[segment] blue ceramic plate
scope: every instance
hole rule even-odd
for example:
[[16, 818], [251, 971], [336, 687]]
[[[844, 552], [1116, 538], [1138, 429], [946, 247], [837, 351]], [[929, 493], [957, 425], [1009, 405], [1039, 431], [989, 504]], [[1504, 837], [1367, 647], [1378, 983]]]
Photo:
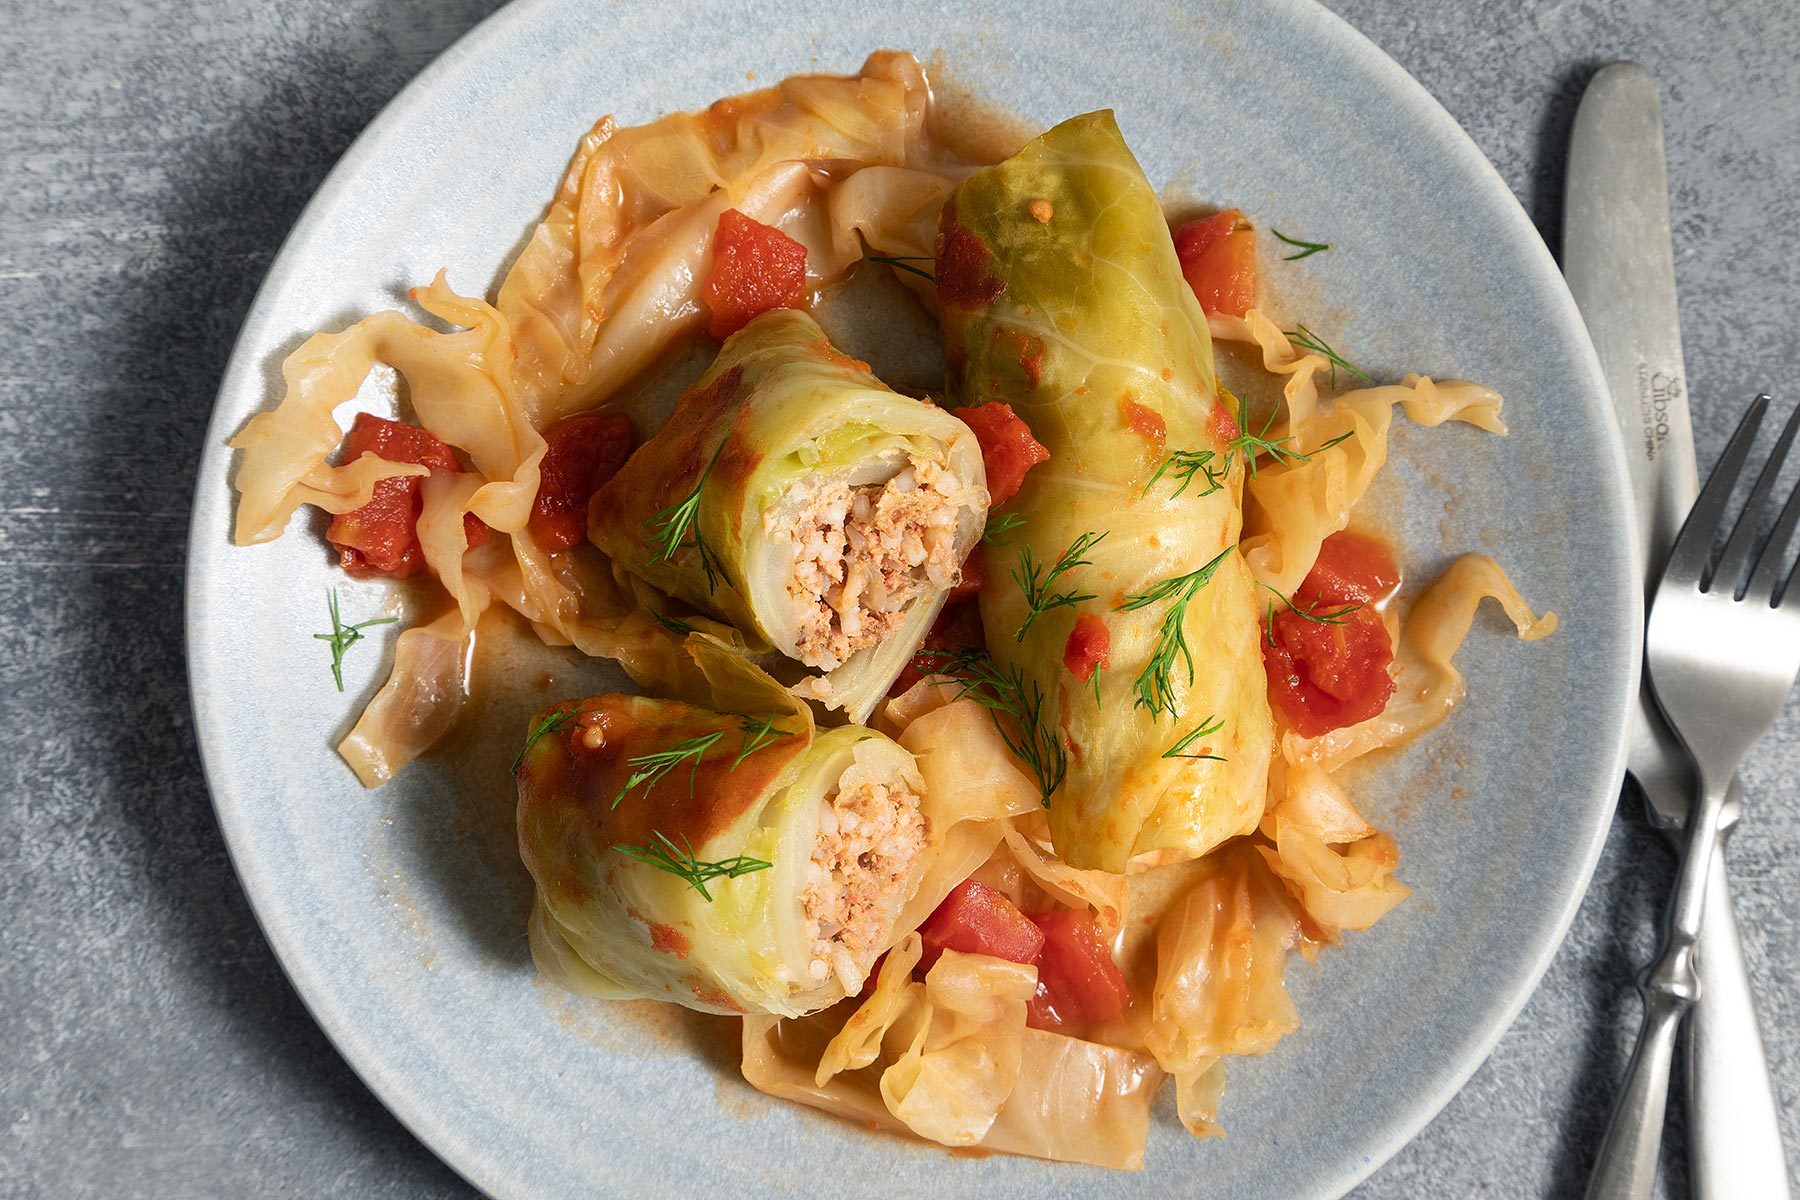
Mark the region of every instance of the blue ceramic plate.
[[[1636, 674], [1640, 591], [1631, 579], [1623, 467], [1596, 360], [1553, 260], [1501, 179], [1450, 117], [1392, 61], [1325, 9], [1291, 0], [1239, 0], [1099, 13], [1080, 0], [952, 0], [885, 11], [812, 1], [752, 5], [529, 0], [491, 18], [422, 74], [357, 141], [307, 209], [261, 288], [224, 379], [204, 456], [190, 545], [189, 652], [197, 721], [213, 796], [235, 863], [267, 934], [318, 1022], [386, 1104], [452, 1166], [494, 1196], [842, 1194], [851, 1184], [889, 1196], [1339, 1196], [1412, 1136], [1470, 1075], [1525, 1001], [1563, 936], [1595, 862], [1621, 770], [1620, 733]], [[512, 851], [508, 756], [532, 698], [496, 688], [470, 722], [474, 747], [421, 762], [379, 793], [361, 789], [331, 748], [387, 671], [391, 627], [348, 655], [345, 696], [333, 689], [320, 642], [326, 589], [339, 583], [348, 620], [398, 604], [383, 586], [343, 582], [313, 536], [233, 549], [227, 437], [275, 397], [279, 362], [306, 334], [397, 303], [442, 266], [462, 290], [489, 288], [544, 205], [580, 134], [604, 111], [631, 124], [801, 71], [854, 70], [873, 47], [912, 48], [955, 82], [1037, 126], [1110, 105], [1152, 180], [1335, 246], [1276, 277], [1287, 307], [1374, 373], [1474, 377], [1502, 391], [1514, 434], [1501, 441], [1465, 427], [1401, 432], [1386, 496], [1410, 563], [1428, 570], [1465, 548], [1497, 556], [1533, 603], [1562, 614], [1560, 634], [1526, 647], [1489, 613], [1461, 653], [1472, 693], [1450, 723], [1363, 783], [1366, 810], [1397, 834], [1414, 897], [1373, 930], [1289, 972], [1304, 1027], [1269, 1057], [1232, 1065], [1223, 1143], [1191, 1140], [1165, 1103], [1153, 1124], [1146, 1171], [1135, 1176], [1020, 1159], [962, 1157], [872, 1134], [753, 1092], [737, 1076], [731, 1028], [654, 1005], [593, 1005], [536, 980], [523, 939], [528, 882]], [[611, 681], [563, 652], [519, 650], [508, 679], [551, 677], [560, 696]]]

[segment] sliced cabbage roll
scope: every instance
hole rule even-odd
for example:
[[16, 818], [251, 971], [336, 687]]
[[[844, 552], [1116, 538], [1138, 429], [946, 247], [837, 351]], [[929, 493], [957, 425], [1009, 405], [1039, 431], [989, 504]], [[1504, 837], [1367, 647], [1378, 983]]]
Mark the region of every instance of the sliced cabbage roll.
[[[816, 732], [804, 705], [790, 700], [725, 713], [677, 701], [608, 695], [556, 705], [535, 717], [518, 769], [520, 854], [538, 886], [529, 935], [539, 969], [569, 989], [601, 997], [667, 999], [701, 1011], [796, 1016], [816, 1011], [858, 991], [877, 957], [894, 943], [903, 911], [926, 866], [927, 828], [920, 807], [924, 787], [911, 754], [881, 733], [853, 725]], [[738, 687], [738, 697], [783, 695], [770, 680], [766, 689]], [[700, 664], [713, 675], [722, 654]]]
[[1021, 672], [1022, 695], [1043, 698], [1023, 741], [1040, 757], [1056, 851], [1073, 866], [1108, 869], [1193, 858], [1256, 826], [1263, 803], [1273, 732], [1258, 644], [1260, 603], [1237, 547], [1244, 462], [1233, 413], [1217, 383], [1206, 321], [1183, 276], [1160, 204], [1108, 111], [1070, 119], [1026, 145], [1018, 155], [961, 182], [942, 210], [935, 276], [952, 396], [957, 405], [1008, 403], [1051, 455], [1031, 472], [1009, 509], [1024, 518], [997, 559], [991, 550], [980, 606], [988, 645], [1004, 669]]
[[617, 562], [656, 587], [765, 641], [812, 672], [798, 692], [845, 711], [851, 721], [865, 721], [928, 629], [983, 528], [988, 499], [979, 445], [966, 425], [931, 404], [895, 393], [874, 377], [867, 365], [837, 352], [814, 321], [798, 311], [780, 310], [758, 317], [727, 340], [712, 367], [680, 400], [672, 416], [597, 496], [590, 510], [590, 539]]

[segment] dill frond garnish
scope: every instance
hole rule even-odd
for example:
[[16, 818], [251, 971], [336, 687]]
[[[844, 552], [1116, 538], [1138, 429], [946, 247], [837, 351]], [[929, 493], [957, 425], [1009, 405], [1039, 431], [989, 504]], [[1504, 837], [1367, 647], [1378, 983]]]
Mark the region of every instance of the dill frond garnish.
[[375, 618], [347, 626], [341, 623], [337, 591], [335, 587], [329, 592], [329, 606], [332, 628], [329, 633], [316, 633], [312, 635], [315, 639], [327, 642], [332, 656], [331, 669], [337, 689], [341, 694], [345, 689], [342, 673], [343, 655], [351, 646], [364, 639], [363, 629], [373, 626], [395, 623], [399, 620], [395, 617]]
[[1248, 402], [1240, 397], [1238, 404], [1237, 424], [1241, 432], [1227, 446], [1227, 462], [1231, 453], [1241, 454], [1250, 475], [1254, 478], [1257, 473], [1259, 458], [1265, 454], [1281, 465], [1309, 462], [1313, 456], [1346, 441], [1353, 436], [1354, 431], [1348, 431], [1308, 452], [1301, 452], [1293, 448], [1293, 436], [1270, 438], [1268, 435], [1274, 424], [1276, 414], [1272, 408], [1260, 430], [1250, 431]]
[[705, 753], [723, 737], [723, 731], [716, 731], [710, 734], [700, 735], [679, 742], [665, 749], [626, 759], [627, 765], [635, 768], [626, 783], [613, 798], [610, 806], [615, 809], [629, 792], [641, 786], [648, 789], [683, 762], [691, 762], [690, 795], [695, 784], [698, 766]]
[[663, 627], [680, 636], [684, 636], [696, 632], [695, 627], [684, 621], [646, 606], [645, 611]]
[[1178, 659], [1187, 676], [1187, 685], [1191, 686], [1195, 677], [1192, 650], [1186, 638], [1185, 619], [1189, 602], [1206, 586], [1234, 547], [1228, 546], [1208, 562], [1191, 573], [1162, 580], [1144, 592], [1128, 595], [1115, 611], [1135, 611], [1163, 601], [1169, 602], [1150, 658], [1134, 682], [1134, 707], [1148, 708], [1154, 715], [1179, 716], [1174, 675]]
[[1084, 556], [1108, 535], [1104, 532], [1096, 533], [1090, 531], [1077, 536], [1046, 573], [1043, 565], [1037, 562], [1029, 545], [1021, 550], [1018, 563], [1010, 573], [1023, 592], [1028, 606], [1026, 616], [1014, 633], [1015, 641], [1022, 641], [1037, 618], [1056, 608], [1070, 606], [1095, 598], [1094, 594], [1081, 594], [1072, 589], [1058, 593], [1050, 590], [1063, 575], [1076, 567], [1092, 564]]
[[982, 536], [982, 542], [992, 545], [1001, 546], [1005, 544], [1007, 539], [1006, 535], [1028, 523], [1028, 518], [1025, 514], [1017, 512], [1006, 512], [990, 516]]
[[1209, 717], [1193, 730], [1179, 738], [1161, 757], [1167, 759], [1190, 759], [1195, 760], [1228, 761], [1224, 756], [1207, 753], [1186, 753], [1188, 747], [1201, 738], [1211, 736], [1224, 728], [1224, 720]]
[[742, 855], [729, 859], [712, 861], [699, 860], [684, 834], [681, 848], [660, 831], [653, 831], [651, 843], [645, 845], [615, 844], [613, 850], [650, 866], [682, 878], [709, 903], [714, 900], [705, 884], [719, 878], [732, 878], [772, 868], [771, 862]]
[[[1178, 450], [1171, 453], [1157, 469], [1145, 486], [1146, 492], [1168, 472], [1180, 483], [1171, 494], [1171, 499], [1182, 495], [1198, 474], [1205, 480], [1205, 489], [1196, 493], [1197, 497], [1205, 497], [1221, 489], [1230, 466], [1230, 450], [1222, 457], [1209, 450], [1197, 451]], [[1216, 458], [1219, 465], [1213, 465]]]
[[1335, 390], [1337, 386], [1337, 372], [1340, 368], [1366, 383], [1369, 379], [1368, 375], [1344, 358], [1304, 324], [1299, 324], [1296, 330], [1284, 333], [1290, 342], [1302, 349], [1322, 355], [1330, 363], [1331, 375], [1331, 387]]
[[936, 283], [933, 273], [908, 264], [921, 261], [935, 262], [933, 256], [892, 256], [871, 255], [865, 256], [867, 261], [886, 264]]
[[558, 710], [547, 715], [532, 726], [524, 743], [512, 763], [512, 771], [516, 774], [522, 765], [525, 756], [542, 737], [568, 728], [576, 722], [579, 717], [586, 715], [593, 710]]
[[1272, 227], [1270, 232], [1282, 242], [1298, 249], [1298, 253], [1283, 255], [1283, 261], [1296, 261], [1330, 249], [1330, 244], [1313, 242], [1291, 237]]
[[793, 736], [792, 731], [779, 728], [774, 725], [774, 718], [770, 716], [755, 717], [740, 716], [740, 729], [743, 735], [742, 747], [730, 767], [733, 771], [748, 757], [779, 738]]
[[[1266, 583], [1258, 581], [1258, 586], [1269, 592], [1283, 603], [1290, 612], [1310, 622], [1326, 625], [1341, 625], [1347, 616], [1362, 609], [1365, 605], [1361, 603], [1350, 604], [1329, 612], [1318, 611], [1323, 598], [1317, 598], [1305, 608], [1298, 607], [1292, 599], [1282, 596], [1280, 592]], [[1273, 600], [1269, 606], [1273, 609]]]
[[[961, 684], [958, 698], [968, 697], [988, 709], [997, 731], [1012, 753], [1029, 768], [1038, 786], [1043, 806], [1048, 808], [1051, 796], [1065, 779], [1068, 764], [1067, 749], [1045, 716], [1043, 691], [1035, 681], [1027, 681], [1021, 668], [1002, 668], [985, 649], [971, 648], [958, 651], [924, 650], [917, 657], [933, 660], [932, 672], [956, 678]], [[1009, 718], [1015, 729], [1001, 718]]]
[[702, 491], [726, 444], [727, 436], [719, 445], [690, 492], [684, 499], [654, 514], [643, 523], [652, 549], [652, 559], [667, 562], [685, 545], [697, 548], [710, 591], [716, 587], [716, 576], [723, 571], [716, 555], [700, 534], [696, 522]]

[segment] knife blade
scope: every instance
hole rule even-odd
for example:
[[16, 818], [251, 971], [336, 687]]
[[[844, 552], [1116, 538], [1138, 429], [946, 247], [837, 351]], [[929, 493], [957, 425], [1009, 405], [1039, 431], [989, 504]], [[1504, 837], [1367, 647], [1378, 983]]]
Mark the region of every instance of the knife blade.
[[[1656, 78], [1639, 64], [1620, 61], [1597, 71], [1579, 105], [1571, 135], [1563, 233], [1563, 271], [1599, 355], [1624, 440], [1639, 523], [1637, 558], [1648, 593], [1699, 489], [1679, 328], [1662, 119]], [[1752, 1196], [1783, 1200], [1790, 1195], [1774, 1099], [1720, 854], [1715, 857], [1699, 951], [1703, 995], [1687, 1024], [1690, 1176], [1701, 1200], [1730, 1200]], [[1693, 772], [1686, 753], [1661, 719], [1645, 683], [1629, 729], [1628, 771], [1644, 794], [1652, 819], [1669, 830], [1683, 824], [1693, 792]]]

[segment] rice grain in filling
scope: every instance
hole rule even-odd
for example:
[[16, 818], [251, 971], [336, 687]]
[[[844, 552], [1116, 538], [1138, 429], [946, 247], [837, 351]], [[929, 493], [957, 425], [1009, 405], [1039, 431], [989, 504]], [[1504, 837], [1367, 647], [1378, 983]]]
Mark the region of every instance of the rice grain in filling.
[[908, 895], [913, 870], [925, 845], [926, 833], [919, 797], [905, 780], [858, 765], [846, 771], [835, 794], [821, 802], [820, 823], [802, 899], [802, 913], [813, 935], [808, 983], [816, 985], [835, 975], [847, 993], [855, 994], [877, 955], [887, 947], [888, 936]]
[[955, 545], [959, 512], [969, 503], [969, 488], [941, 464], [916, 458], [887, 482], [853, 486], [840, 477], [806, 481], [791, 489], [784, 503], [765, 514], [767, 532], [789, 544], [794, 566], [787, 585], [795, 616], [795, 655], [808, 666], [831, 671], [862, 649], [879, 643], [901, 625], [910, 606], [923, 593], [955, 587], [961, 568]]

